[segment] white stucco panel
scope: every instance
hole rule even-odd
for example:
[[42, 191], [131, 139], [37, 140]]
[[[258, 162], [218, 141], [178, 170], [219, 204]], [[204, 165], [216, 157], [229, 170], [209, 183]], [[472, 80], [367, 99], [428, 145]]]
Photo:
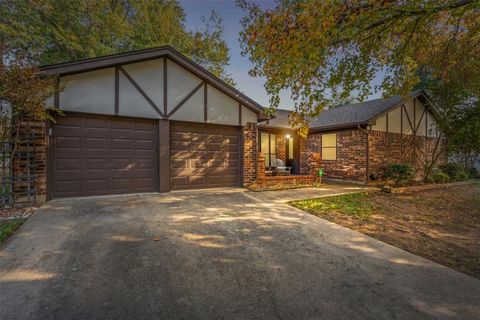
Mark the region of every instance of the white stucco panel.
[[257, 114], [246, 107], [244, 106], [242, 106], [242, 124], [240, 125], [244, 126], [248, 123], [257, 123]]
[[401, 107], [397, 107], [388, 113], [388, 131], [394, 133], [401, 133], [401, 113], [402, 109]]
[[207, 114], [207, 122], [212, 123], [234, 125], [239, 125], [239, 103], [221, 92], [209, 85], [207, 87], [207, 99], [208, 103]]
[[425, 109], [424, 105], [418, 100], [416, 100], [415, 105], [415, 119], [417, 128], [417, 135], [421, 136], [425, 136], [426, 134], [426, 116], [422, 113], [426, 110]]
[[201, 83], [201, 79], [197, 77], [172, 61], [168, 60], [167, 63], [167, 99], [168, 113], [184, 98], [198, 85]]
[[170, 119], [175, 120], [183, 121], [200, 122], [204, 122], [204, 91], [201, 87], [193, 96], [189, 98], [185, 104], [180, 107], [171, 117]]
[[137, 63], [125, 65], [122, 66], [123, 68], [133, 79], [146, 94], [159, 108], [159, 109], [163, 110], [163, 96], [164, 92], [163, 75], [163, 59], [156, 59]]
[[140, 93], [126, 77], [120, 71], [119, 78], [119, 115], [140, 117], [147, 118], [154, 118], [158, 119], [160, 116], [149, 103]]
[[61, 110], [93, 113], [106, 114], [114, 114], [115, 94], [115, 73], [114, 68], [108, 68], [99, 70], [66, 76], [61, 78], [62, 83], [64, 83], [64, 90], [59, 95], [59, 105]]
[[379, 117], [375, 120], [375, 124], [373, 125], [372, 126], [372, 130], [383, 131], [383, 132], [387, 131], [387, 126], [386, 115], [382, 115], [384, 116]]
[[405, 102], [404, 107], [405, 105], [405, 109], [403, 111], [403, 134], [409, 134], [413, 135], [413, 130], [410, 126], [414, 126], [414, 114], [413, 99]]

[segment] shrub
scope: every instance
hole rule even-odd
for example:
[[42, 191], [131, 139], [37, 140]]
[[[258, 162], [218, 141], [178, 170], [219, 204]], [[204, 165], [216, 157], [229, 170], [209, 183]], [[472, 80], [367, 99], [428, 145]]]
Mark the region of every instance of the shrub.
[[449, 176], [445, 173], [441, 171], [439, 171], [435, 173], [431, 176], [431, 179], [436, 183], [446, 183], [450, 181], [450, 180]]
[[459, 181], [468, 179], [468, 175], [465, 170], [460, 164], [456, 163], [448, 163], [441, 165], [439, 168], [442, 172], [448, 175], [450, 181]]
[[415, 173], [414, 168], [407, 164], [394, 163], [392, 164], [387, 165], [385, 176], [389, 179], [393, 179], [394, 180], [396, 185], [404, 185], [410, 183], [414, 177]]

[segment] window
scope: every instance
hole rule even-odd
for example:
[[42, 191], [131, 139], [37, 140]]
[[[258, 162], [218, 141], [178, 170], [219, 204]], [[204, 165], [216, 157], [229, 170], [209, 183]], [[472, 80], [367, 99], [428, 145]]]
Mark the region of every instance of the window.
[[333, 134], [322, 134], [322, 159], [325, 160], [336, 160], [336, 156], [337, 138], [336, 133], [331, 133]]
[[261, 147], [261, 151], [265, 158], [265, 166], [267, 167], [271, 167], [276, 158], [276, 134], [264, 133], [262, 131], [261, 136], [261, 142], [260, 140]]

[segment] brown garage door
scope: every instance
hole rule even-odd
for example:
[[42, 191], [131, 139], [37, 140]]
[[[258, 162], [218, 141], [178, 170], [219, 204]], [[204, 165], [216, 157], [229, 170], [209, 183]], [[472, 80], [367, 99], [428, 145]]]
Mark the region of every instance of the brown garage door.
[[157, 122], [152, 120], [69, 114], [58, 118], [52, 129], [51, 184], [52, 198], [116, 194], [125, 193], [150, 192], [157, 190], [158, 174], [157, 140], [158, 136]]
[[181, 189], [235, 186], [239, 185], [239, 132], [237, 127], [216, 125], [178, 122], [172, 122], [170, 134], [171, 174], [171, 189], [176, 190]]

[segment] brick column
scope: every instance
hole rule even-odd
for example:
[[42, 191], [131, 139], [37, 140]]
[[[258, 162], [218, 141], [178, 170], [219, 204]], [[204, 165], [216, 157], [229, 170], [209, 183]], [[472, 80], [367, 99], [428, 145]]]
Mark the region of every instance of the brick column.
[[247, 123], [243, 128], [243, 178], [244, 184], [249, 184], [255, 182], [257, 178], [257, 171], [256, 167], [257, 161], [257, 125], [254, 123]]
[[319, 181], [320, 179], [318, 176], [318, 172], [321, 167], [322, 163], [320, 153], [316, 152], [314, 154], [313, 152], [309, 158], [310, 175], [311, 174], [315, 179], [315, 180]]
[[258, 155], [258, 172], [257, 176], [259, 183], [263, 183], [264, 182], [266, 178], [265, 171], [265, 159], [264, 155], [260, 152]]

